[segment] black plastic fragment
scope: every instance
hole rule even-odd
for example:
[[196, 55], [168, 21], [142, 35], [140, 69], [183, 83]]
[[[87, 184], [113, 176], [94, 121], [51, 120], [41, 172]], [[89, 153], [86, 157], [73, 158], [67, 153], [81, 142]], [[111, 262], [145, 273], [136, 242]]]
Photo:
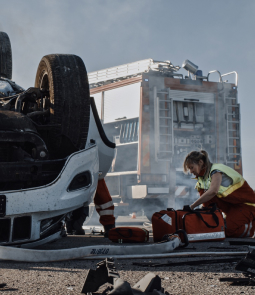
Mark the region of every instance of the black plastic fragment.
[[255, 250], [251, 250], [253, 251], [248, 252], [245, 258], [241, 259], [238, 263], [235, 268], [237, 270], [242, 271], [246, 278], [231, 278], [233, 277], [227, 278], [220, 278], [219, 280], [222, 282], [231, 282], [233, 286], [255, 286]]
[[222, 282], [249, 282], [250, 280], [250, 278], [237, 278], [230, 277], [226, 278], [219, 278], [219, 281]]
[[230, 277], [228, 278], [219, 278], [219, 281], [222, 282], [229, 282], [233, 283], [230, 285], [235, 286], [255, 286], [255, 280], [249, 277], [245, 278], [234, 278]]
[[226, 247], [209, 247], [206, 249], [212, 249], [227, 250], [231, 250], [229, 249], [233, 250], [238, 249], [240, 248], [234, 247], [230, 247], [232, 248]]
[[194, 249], [194, 251], [198, 249], [195, 247], [190, 247], [188, 248], [178, 248], [178, 252], [187, 251], [193, 251]]
[[247, 253], [246, 257], [239, 262], [236, 266], [235, 269], [249, 274], [255, 277], [255, 250], [251, 250], [253, 251]]
[[5, 283], [0, 283], [0, 288], [2, 288], [6, 287], [7, 284]]
[[130, 285], [127, 281], [122, 280], [116, 270], [114, 264], [114, 258], [108, 258], [103, 261], [99, 262], [95, 271], [90, 269], [86, 277], [84, 285], [81, 293], [85, 294], [90, 295], [98, 290], [100, 286], [104, 285], [105, 283], [109, 283], [115, 286], [113, 287], [108, 287], [103, 291], [102, 295], [142, 295], [140, 294], [149, 295], [169, 295], [169, 293], [164, 291], [164, 290], [161, 286], [161, 281], [160, 277], [151, 272], [146, 275], [137, 283], [132, 287]]
[[229, 241], [229, 244], [232, 245], [246, 245], [255, 246], [255, 241], [247, 241], [240, 240], [236, 241]]
[[216, 259], [196, 260], [186, 261], [176, 262], [158, 263], [138, 263], [134, 262], [133, 265], [141, 266], [146, 267], [151, 266], [149, 267], [154, 267], [173, 266], [192, 265], [210, 264], [217, 263], [228, 263], [240, 261], [241, 257], [235, 257], [233, 258]]
[[120, 279], [117, 279], [114, 285], [114, 289], [108, 294], [110, 295], [134, 295], [131, 287], [129, 283], [119, 278]]
[[101, 295], [105, 295], [109, 293], [108, 292], [113, 290], [113, 286], [108, 286], [102, 293]]
[[114, 278], [119, 278], [119, 275], [115, 268], [113, 258], [106, 258], [105, 260], [98, 263], [97, 266], [96, 270], [94, 270], [90, 269], [85, 279], [85, 282], [83, 288], [81, 292], [85, 294], [95, 292], [99, 289], [99, 287], [107, 283], [113, 284], [114, 282]]
[[153, 292], [154, 289], [160, 291], [161, 289], [161, 280], [159, 276], [154, 274], [154, 273], [151, 272], [146, 275], [137, 283], [131, 288], [134, 289], [138, 290], [142, 292]]

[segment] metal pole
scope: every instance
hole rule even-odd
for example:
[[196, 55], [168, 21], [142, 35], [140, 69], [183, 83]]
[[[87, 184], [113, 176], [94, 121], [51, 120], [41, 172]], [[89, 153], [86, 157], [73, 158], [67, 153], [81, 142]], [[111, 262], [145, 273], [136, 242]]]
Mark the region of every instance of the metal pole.
[[104, 99], [105, 93], [106, 92], [102, 91], [101, 96], [101, 121], [103, 125], [104, 123]]

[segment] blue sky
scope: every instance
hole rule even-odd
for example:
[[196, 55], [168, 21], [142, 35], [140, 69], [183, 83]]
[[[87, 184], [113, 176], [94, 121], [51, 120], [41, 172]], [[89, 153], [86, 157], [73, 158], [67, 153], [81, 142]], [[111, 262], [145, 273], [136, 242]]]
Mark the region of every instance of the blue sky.
[[255, 188], [255, 142], [253, 130], [255, 129], [255, 97], [254, 93], [255, 79], [255, 40], [254, 36], [255, 28], [255, 0], [213, 0], [182, 0], [178, 1], [166, 0], [65, 0], [43, 0], [39, 1], [31, 0], [0, 0], [1, 7], [0, 14], [0, 31], [5, 31], [10, 37], [13, 50], [13, 80], [24, 87], [33, 86], [37, 67], [42, 56], [52, 53], [69, 53], [76, 54], [82, 57], [89, 72], [126, 63], [148, 58], [159, 60], [171, 60], [174, 65], [181, 65], [186, 58], [198, 65], [205, 75], [211, 70], [217, 69], [222, 73], [237, 71], [239, 75], [239, 85], [238, 90], [242, 121], [241, 125], [243, 164], [244, 176], [253, 188]]

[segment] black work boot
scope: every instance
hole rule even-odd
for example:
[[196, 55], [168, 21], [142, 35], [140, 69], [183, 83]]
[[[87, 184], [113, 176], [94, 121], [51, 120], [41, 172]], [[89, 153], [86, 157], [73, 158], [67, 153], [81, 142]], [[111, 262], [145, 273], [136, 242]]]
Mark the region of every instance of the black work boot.
[[72, 215], [70, 220], [66, 222], [67, 232], [68, 233], [70, 228], [70, 231], [73, 232], [69, 234], [78, 235], [85, 235], [85, 231], [82, 227], [84, 222], [89, 214], [89, 208], [88, 206], [86, 207], [82, 207], [77, 209], [72, 212]]
[[74, 230], [73, 235], [85, 235], [85, 230], [82, 228]]
[[65, 224], [66, 222], [66, 231], [68, 235], [72, 235], [74, 230], [73, 226], [72, 225], [72, 221], [70, 220], [66, 220]]
[[80, 222], [80, 220], [77, 220], [73, 222], [73, 227], [74, 229], [73, 234], [76, 235], [85, 235], [85, 230], [82, 228], [83, 222], [84, 221]]
[[105, 224], [104, 229], [105, 233], [104, 231], [104, 237], [107, 238], [108, 238], [108, 234], [110, 229], [115, 228], [115, 222], [114, 224], [106, 225]]

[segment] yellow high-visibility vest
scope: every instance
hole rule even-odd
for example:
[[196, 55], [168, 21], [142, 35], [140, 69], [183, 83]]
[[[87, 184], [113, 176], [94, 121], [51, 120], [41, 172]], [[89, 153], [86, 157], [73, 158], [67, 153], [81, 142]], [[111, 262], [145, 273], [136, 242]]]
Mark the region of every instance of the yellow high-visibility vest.
[[227, 187], [221, 186], [219, 188], [217, 195], [220, 198], [228, 196], [230, 194], [241, 187], [244, 183], [245, 181], [241, 174], [240, 174], [233, 169], [223, 164], [213, 164], [210, 171], [209, 175], [207, 179], [203, 179], [205, 178], [199, 176], [197, 180], [197, 182], [195, 188], [199, 191], [202, 189], [207, 190], [209, 189], [211, 182], [211, 177], [210, 175], [213, 170], [218, 170], [222, 172], [232, 179], [233, 183]]

